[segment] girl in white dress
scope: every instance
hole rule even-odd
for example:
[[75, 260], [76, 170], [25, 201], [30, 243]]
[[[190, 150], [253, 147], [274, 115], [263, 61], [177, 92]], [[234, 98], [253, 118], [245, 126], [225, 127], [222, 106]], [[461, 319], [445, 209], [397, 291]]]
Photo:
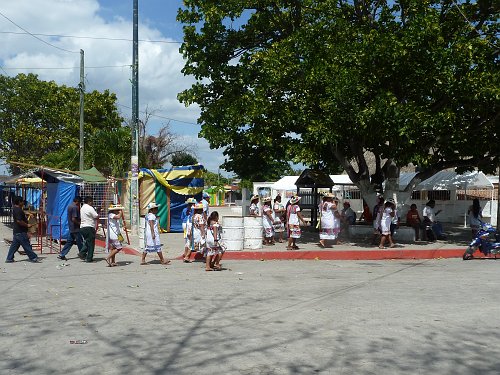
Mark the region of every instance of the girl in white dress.
[[145, 243], [144, 250], [142, 256], [141, 265], [146, 265], [146, 257], [147, 253], [157, 253], [161, 263], [165, 265], [171, 262], [168, 260], [164, 259], [162, 252], [162, 246], [159, 233], [159, 221], [157, 215], [159, 206], [154, 202], [152, 202], [147, 205], [148, 213], [145, 217], [145, 222], [144, 235]]
[[281, 244], [283, 241], [283, 234], [285, 229], [284, 224], [285, 215], [286, 211], [281, 201], [282, 200], [280, 195], [277, 195], [274, 201], [274, 205], [273, 209], [274, 213], [274, 229], [275, 233], [279, 233], [279, 240], [278, 240]]
[[207, 222], [207, 233], [206, 240], [207, 246], [206, 267], [206, 271], [218, 271], [222, 270], [220, 262], [224, 253], [224, 249], [221, 243], [221, 235], [222, 229], [218, 221], [219, 217], [218, 212], [214, 211], [210, 215]]
[[302, 197], [294, 196], [290, 197], [290, 204], [287, 209], [288, 240], [287, 250], [296, 250], [300, 248], [296, 244], [296, 239], [300, 238], [301, 236], [300, 221], [305, 225], [308, 225], [303, 218], [298, 203]]
[[192, 238], [194, 250], [200, 253], [204, 254], [205, 250], [206, 238], [206, 222], [203, 215], [203, 203], [199, 203], [194, 206], [194, 214], [192, 218], [191, 228]]
[[121, 233], [119, 220], [123, 215], [123, 206], [119, 205], [111, 205], [108, 210], [108, 243], [110, 251], [109, 255], [105, 259], [109, 267], [117, 266], [115, 261], [115, 257], [118, 252], [122, 250], [122, 246], [123, 236]]
[[384, 206], [383, 210], [381, 213], [381, 219], [380, 223], [381, 233], [381, 238], [379, 248], [384, 250], [384, 246], [386, 239], [388, 240], [391, 248], [395, 246], [392, 239], [391, 232], [391, 223], [395, 214], [395, 203], [393, 199], [388, 199]]
[[323, 199], [323, 201], [320, 206], [321, 217], [320, 222], [320, 240], [319, 242], [321, 247], [326, 247], [326, 241], [331, 240], [336, 241], [340, 232], [340, 215], [338, 211], [337, 204], [338, 202], [332, 193], [325, 193]]
[[259, 196], [257, 195], [253, 195], [251, 198], [251, 203], [249, 209], [249, 215], [253, 217], [257, 217], [260, 216], [260, 212], [258, 204], [259, 200]]
[[263, 199], [262, 219], [263, 223], [264, 238], [263, 243], [267, 245], [274, 245], [274, 230], [273, 226], [274, 222], [273, 211], [271, 207], [271, 197], [267, 197]]

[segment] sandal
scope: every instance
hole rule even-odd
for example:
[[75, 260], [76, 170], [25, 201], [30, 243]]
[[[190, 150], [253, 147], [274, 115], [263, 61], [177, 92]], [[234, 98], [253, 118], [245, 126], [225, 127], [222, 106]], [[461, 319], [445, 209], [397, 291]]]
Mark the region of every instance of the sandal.
[[140, 265], [148, 265], [148, 263], [146, 262], [141, 262]]
[[292, 246], [292, 247], [294, 250], [298, 250], [300, 248], [297, 246]]
[[211, 268], [209, 269], [205, 269], [206, 272], [212, 271], [216, 271], [215, 270]]
[[110, 259], [108, 259], [106, 258], [105, 260], [108, 265], [108, 267], [112, 267], [112, 263], [111, 263]]
[[292, 247], [288, 247], [287, 245], [286, 250], [293, 250], [293, 248]]

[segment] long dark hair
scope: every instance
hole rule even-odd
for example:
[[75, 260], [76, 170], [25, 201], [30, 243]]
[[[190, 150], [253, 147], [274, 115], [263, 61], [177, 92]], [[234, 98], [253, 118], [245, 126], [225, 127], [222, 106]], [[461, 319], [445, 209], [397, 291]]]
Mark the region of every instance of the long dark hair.
[[212, 220], [213, 221], [217, 222], [219, 218], [219, 215], [217, 211], [213, 211], [210, 215], [207, 220], [207, 223], [210, 224]]
[[479, 199], [478, 200], [477, 198], [473, 200], [472, 209], [472, 213], [475, 218], [478, 218], [481, 208], [480, 206]]

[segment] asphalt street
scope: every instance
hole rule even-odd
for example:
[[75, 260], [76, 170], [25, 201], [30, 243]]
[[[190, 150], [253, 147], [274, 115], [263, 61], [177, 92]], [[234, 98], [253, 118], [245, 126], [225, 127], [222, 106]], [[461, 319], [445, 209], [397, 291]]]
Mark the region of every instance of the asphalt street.
[[[80, 262], [73, 248], [68, 262], [59, 261], [54, 255], [42, 255], [42, 263], [34, 264], [17, 255], [15, 264], [0, 264], [0, 287], [2, 298], [0, 314], [0, 374], [291, 374], [482, 374], [500, 374], [498, 321], [500, 261], [448, 259], [389, 261], [226, 261], [222, 272], [205, 272], [201, 263], [186, 264], [176, 259], [167, 267], [151, 259], [151, 265], [141, 266], [137, 256], [121, 254], [117, 256], [119, 267], [107, 268], [101, 248], [96, 255], [97, 262], [90, 264]], [[0, 256], [5, 257], [7, 246], [1, 245]]]

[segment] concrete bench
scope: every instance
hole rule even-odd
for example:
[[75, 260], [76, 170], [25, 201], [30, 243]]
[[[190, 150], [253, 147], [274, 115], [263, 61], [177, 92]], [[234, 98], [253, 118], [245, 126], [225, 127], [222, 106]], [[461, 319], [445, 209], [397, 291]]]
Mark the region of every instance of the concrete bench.
[[[413, 228], [405, 226], [401, 226], [396, 229], [394, 236], [394, 241], [407, 242], [415, 242], [415, 232]], [[349, 228], [351, 238], [371, 238], [373, 234], [373, 227], [368, 225], [351, 225]]]

